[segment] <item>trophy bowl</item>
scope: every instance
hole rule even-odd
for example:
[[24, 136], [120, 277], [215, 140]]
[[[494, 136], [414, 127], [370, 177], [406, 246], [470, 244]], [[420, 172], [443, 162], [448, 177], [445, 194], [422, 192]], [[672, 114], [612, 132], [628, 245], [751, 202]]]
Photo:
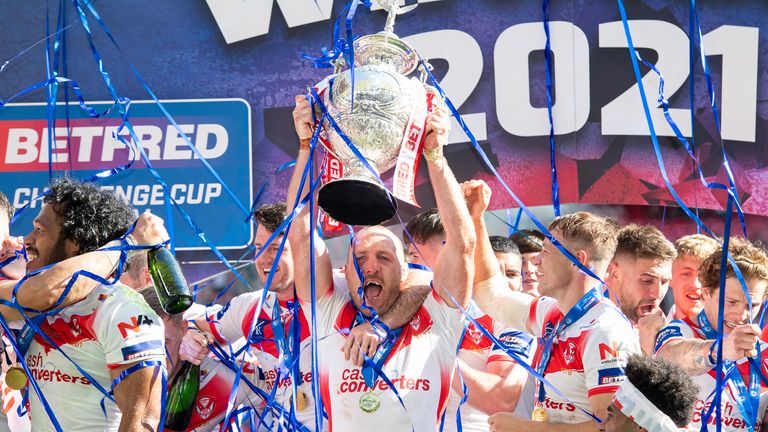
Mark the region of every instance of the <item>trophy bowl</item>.
[[335, 76], [323, 98], [329, 114], [341, 130], [358, 149], [374, 172], [370, 171], [352, 151], [326, 119], [324, 127], [329, 149], [343, 166], [343, 177], [325, 184], [319, 189], [318, 203], [323, 210], [336, 220], [350, 225], [375, 225], [392, 218], [397, 210], [397, 200], [377, 179], [380, 174], [392, 168], [396, 163], [409, 121], [415, 110], [426, 116], [426, 92], [424, 84], [415, 77], [407, 77], [418, 65], [418, 58], [414, 50], [406, 43], [389, 31], [361, 37], [355, 41], [355, 62], [354, 101], [351, 72], [347, 70]]

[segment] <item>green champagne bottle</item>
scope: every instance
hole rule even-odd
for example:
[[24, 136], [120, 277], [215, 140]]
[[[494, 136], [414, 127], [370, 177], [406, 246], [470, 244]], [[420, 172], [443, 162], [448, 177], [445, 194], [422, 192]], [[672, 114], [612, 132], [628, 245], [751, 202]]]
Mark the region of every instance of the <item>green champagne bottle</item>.
[[153, 282], [154, 286], [162, 307], [168, 314], [175, 314], [183, 312], [189, 308], [193, 303], [193, 299], [182, 272], [178, 263], [171, 252], [165, 248], [151, 249], [148, 253], [148, 266]]
[[186, 431], [193, 413], [200, 385], [200, 367], [184, 360], [179, 371], [173, 380], [168, 394], [167, 405], [165, 420], [165, 428], [173, 431]]

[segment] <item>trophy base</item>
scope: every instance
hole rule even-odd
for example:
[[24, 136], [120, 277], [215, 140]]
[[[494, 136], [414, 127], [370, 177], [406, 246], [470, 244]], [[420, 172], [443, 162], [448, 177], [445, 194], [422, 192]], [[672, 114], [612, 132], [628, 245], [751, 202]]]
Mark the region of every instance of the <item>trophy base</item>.
[[341, 179], [327, 183], [320, 188], [318, 196], [318, 205], [334, 219], [345, 224], [370, 226], [379, 224], [390, 219], [395, 215], [397, 208], [397, 201], [386, 189], [377, 184], [368, 181], [351, 179]]

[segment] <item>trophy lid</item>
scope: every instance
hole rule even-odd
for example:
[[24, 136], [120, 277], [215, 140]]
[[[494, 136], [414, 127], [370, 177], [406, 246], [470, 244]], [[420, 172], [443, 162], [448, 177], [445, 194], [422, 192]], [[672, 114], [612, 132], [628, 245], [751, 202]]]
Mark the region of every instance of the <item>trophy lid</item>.
[[359, 38], [354, 42], [355, 56], [355, 66], [374, 65], [387, 65], [393, 67], [398, 72], [404, 75], [410, 74], [418, 66], [418, 56], [411, 46], [397, 36], [394, 32], [394, 22], [397, 15], [412, 10], [416, 5], [404, 8], [399, 6], [399, 0], [376, 0], [379, 4], [388, 14], [384, 30], [376, 34], [367, 35]]
[[366, 35], [359, 38], [354, 42], [355, 56], [355, 66], [374, 65], [387, 65], [392, 66], [395, 70], [401, 74], [406, 75], [410, 74], [418, 66], [418, 57], [414, 49], [406, 42], [393, 33], [385, 31], [374, 34]]

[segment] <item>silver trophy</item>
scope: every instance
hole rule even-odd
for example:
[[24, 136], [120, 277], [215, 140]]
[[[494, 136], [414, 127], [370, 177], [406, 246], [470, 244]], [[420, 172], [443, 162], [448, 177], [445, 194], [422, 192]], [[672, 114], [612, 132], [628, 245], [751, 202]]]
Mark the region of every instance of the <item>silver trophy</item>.
[[[395, 17], [400, 9], [397, 0], [377, 0], [388, 13], [385, 31], [360, 37], [354, 42], [355, 76], [353, 102], [351, 74], [349, 70], [337, 73], [330, 86], [323, 96], [329, 114], [379, 175], [395, 166], [407, 128], [415, 118], [425, 119], [427, 112], [427, 94], [429, 87], [424, 84], [425, 75], [422, 70], [421, 79], [407, 76], [420, 67], [418, 56], [412, 47], [393, 33]], [[397, 200], [376, 179], [326, 120], [324, 127], [329, 151], [343, 164], [343, 177], [325, 184], [319, 189], [318, 203], [328, 215], [341, 222], [354, 225], [376, 225], [393, 217], [397, 208]]]

